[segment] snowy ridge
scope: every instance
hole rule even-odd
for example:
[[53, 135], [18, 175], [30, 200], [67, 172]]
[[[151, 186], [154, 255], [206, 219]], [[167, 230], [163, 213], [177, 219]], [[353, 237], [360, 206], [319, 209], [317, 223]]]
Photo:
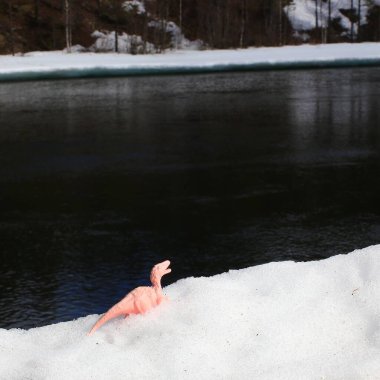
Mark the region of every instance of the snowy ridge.
[[208, 278], [188, 278], [164, 288], [172, 302], [160, 306], [146, 315], [111, 321], [90, 337], [85, 335], [98, 317], [94, 315], [72, 321], [29, 330], [0, 330], [0, 379], [22, 379], [152, 379], [278, 379], [342, 379], [347, 380], [380, 379], [380, 244], [345, 255], [340, 255], [321, 261], [301, 263], [287, 262], [273, 263], [230, 272]]
[[380, 43], [362, 43], [360, 44], [339, 44], [291, 46], [275, 48], [252, 48], [241, 50], [178, 51], [172, 51], [162, 54], [136, 56], [120, 54], [78, 53], [69, 54], [61, 52], [36, 52], [14, 57], [10, 56], [0, 56], [0, 81], [88, 77], [167, 74], [182, 73], [251, 70], [305, 68], [380, 65]]

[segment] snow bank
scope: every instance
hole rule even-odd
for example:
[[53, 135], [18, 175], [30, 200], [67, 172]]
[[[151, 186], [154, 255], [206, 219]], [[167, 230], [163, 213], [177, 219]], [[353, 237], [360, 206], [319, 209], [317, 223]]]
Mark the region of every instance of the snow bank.
[[[121, 33], [123, 34], [118, 34], [118, 51], [121, 53], [133, 54], [137, 54], [154, 53], [156, 50], [153, 44], [143, 41], [142, 37], [137, 35], [130, 35], [126, 33]], [[102, 32], [95, 30], [91, 36], [96, 39], [93, 45], [89, 49], [90, 51], [97, 52], [115, 52], [115, 31], [107, 32]]]
[[290, 262], [274, 263], [226, 273], [209, 278], [186, 278], [164, 289], [171, 299], [170, 303], [162, 305], [146, 315], [111, 321], [90, 337], [85, 335], [98, 317], [94, 315], [74, 321], [28, 330], [0, 330], [0, 379], [13, 379], [186, 379], [316, 379], [380, 379], [380, 245], [317, 262], [298, 263]]
[[296, 68], [334, 67], [343, 66], [380, 65], [380, 43], [362, 43], [360, 44], [339, 44], [291, 46], [276, 48], [253, 48], [241, 50], [185, 51], [174, 51], [163, 54], [135, 56], [119, 54], [77, 53], [71, 54], [60, 52], [36, 52], [14, 57], [10, 56], [0, 56], [0, 81], [54, 78], [64, 78], [135, 75], [227, 71]]
[[[199, 50], [206, 45], [200, 40], [192, 41], [186, 38], [181, 29], [175, 22], [162, 19], [153, 19], [148, 22], [148, 27], [162, 31], [164, 31], [170, 38], [170, 47], [174, 49], [195, 50]], [[118, 34], [118, 52], [136, 54], [146, 54], [159, 52], [162, 50], [151, 43], [143, 40], [142, 36], [136, 35], [129, 35], [123, 32], [122, 34]], [[96, 52], [115, 52], [115, 31], [96, 31], [92, 33], [92, 37], [96, 39], [95, 43], [89, 48], [89, 51]], [[124, 1], [122, 6], [126, 13], [135, 13], [138, 15], [142, 15], [146, 14], [147, 18], [151, 16], [146, 10], [144, 1], [132, 0], [130, 1]]]
[[[283, 8], [290, 21], [294, 30], [298, 32], [301, 31], [308, 31], [314, 29], [316, 26], [316, 19], [317, 17], [319, 27], [325, 28], [328, 26], [329, 12], [329, 5], [328, 1], [302, 0], [293, 0], [290, 4]], [[371, 7], [366, 1], [352, 0], [331, 0], [331, 20], [337, 20], [342, 28], [347, 33], [351, 28], [351, 22], [345, 11], [350, 10], [352, 6], [357, 15], [360, 13], [360, 25], [367, 24], [367, 16]], [[356, 36], [357, 33], [357, 24], [355, 21], [353, 31]], [[372, 5], [378, 5], [376, 2]], [[360, 12], [359, 11], [359, 3], [360, 5]]]

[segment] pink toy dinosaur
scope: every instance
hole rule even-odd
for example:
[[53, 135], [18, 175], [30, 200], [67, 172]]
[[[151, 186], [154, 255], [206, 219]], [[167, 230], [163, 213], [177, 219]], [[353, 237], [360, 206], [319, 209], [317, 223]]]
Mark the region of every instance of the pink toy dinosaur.
[[171, 272], [170, 265], [170, 260], [165, 261], [155, 265], [152, 269], [150, 277], [152, 285], [151, 287], [143, 286], [145, 287], [138, 287], [129, 293], [119, 302], [111, 308], [97, 321], [88, 334], [91, 335], [100, 327], [109, 320], [122, 315], [126, 317], [130, 314], [143, 314], [149, 310], [157, 306], [164, 301], [169, 299], [162, 293], [161, 280], [162, 276]]

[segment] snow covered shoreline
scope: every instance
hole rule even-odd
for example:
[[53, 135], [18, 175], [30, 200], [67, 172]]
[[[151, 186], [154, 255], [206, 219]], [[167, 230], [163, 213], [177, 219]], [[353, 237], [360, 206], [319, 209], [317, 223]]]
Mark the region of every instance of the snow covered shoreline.
[[181, 51], [172, 51], [164, 54], [146, 55], [132, 55], [108, 53], [76, 53], [68, 54], [61, 52], [36, 52], [28, 53], [23, 56], [0, 56], [0, 81], [76, 78], [95, 77], [147, 75], [219, 72], [226, 71], [257, 70], [332, 67], [363, 66], [380, 66], [380, 43], [346, 44], [309, 45], [233, 50]]
[[273, 263], [230, 272], [208, 278], [189, 278], [181, 280], [163, 289], [171, 299], [170, 303], [161, 306], [144, 316], [135, 316], [110, 322], [90, 337], [85, 335], [98, 316], [88, 316], [74, 321], [28, 330], [0, 330], [0, 379], [126, 379], [181, 379], [186, 378], [209, 379], [346, 379], [380, 379], [380, 245], [319, 261], [302, 263], [287, 262]]

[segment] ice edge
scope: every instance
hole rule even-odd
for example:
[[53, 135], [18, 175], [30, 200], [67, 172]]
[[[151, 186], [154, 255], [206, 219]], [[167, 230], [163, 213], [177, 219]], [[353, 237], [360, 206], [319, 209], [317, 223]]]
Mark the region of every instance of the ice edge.
[[37, 71], [32, 70], [4, 72], [0, 72], [0, 82], [54, 79], [66, 79], [108, 77], [138, 76], [161, 75], [192, 74], [249, 71], [283, 70], [304, 69], [333, 68], [358, 67], [367, 67], [380, 66], [380, 56], [373, 58], [353, 58], [327, 59], [293, 62], [264, 62], [242, 63], [234, 63], [207, 65], [192, 65], [186, 66], [180, 65], [151, 67], [142, 65], [130, 67], [101, 67], [97, 66], [91, 67], [54, 68]]

